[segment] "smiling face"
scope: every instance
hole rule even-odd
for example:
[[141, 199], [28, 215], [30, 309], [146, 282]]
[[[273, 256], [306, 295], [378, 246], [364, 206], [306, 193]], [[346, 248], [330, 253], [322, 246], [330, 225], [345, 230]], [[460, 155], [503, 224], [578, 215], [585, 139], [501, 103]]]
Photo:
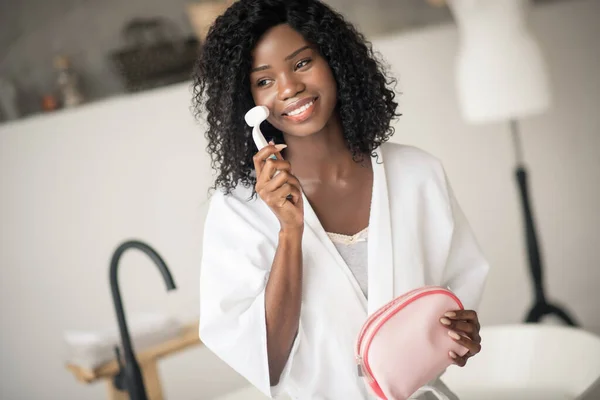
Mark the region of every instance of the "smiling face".
[[305, 40], [302, 36], [287, 24], [283, 24], [274, 27], [265, 33], [256, 45], [252, 53], [253, 59], [250, 75], [251, 92], [256, 105], [263, 105], [270, 109], [269, 123], [286, 134], [294, 136], [307, 136], [321, 131], [331, 120], [335, 110], [337, 98], [336, 81], [327, 62], [312, 45]]

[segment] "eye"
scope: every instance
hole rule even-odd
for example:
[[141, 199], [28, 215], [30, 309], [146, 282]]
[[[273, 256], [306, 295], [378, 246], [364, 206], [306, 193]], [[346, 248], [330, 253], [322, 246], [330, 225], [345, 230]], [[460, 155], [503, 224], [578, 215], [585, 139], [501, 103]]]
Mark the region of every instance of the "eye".
[[263, 87], [270, 83], [270, 79], [268, 79], [264, 78], [257, 81], [257, 83], [256, 83], [258, 87]]
[[300, 69], [306, 66], [312, 62], [313, 61], [309, 58], [302, 60], [297, 63], [295, 70]]

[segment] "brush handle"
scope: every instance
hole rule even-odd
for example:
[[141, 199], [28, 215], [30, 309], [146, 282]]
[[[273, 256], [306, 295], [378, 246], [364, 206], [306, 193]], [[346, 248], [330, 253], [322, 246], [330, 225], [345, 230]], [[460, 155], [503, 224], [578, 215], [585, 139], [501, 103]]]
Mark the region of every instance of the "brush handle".
[[[259, 124], [253, 127], [253, 134], [252, 134], [255, 144], [259, 151], [263, 148], [269, 145], [268, 144], [268, 143], [260, 130]], [[274, 155], [272, 155], [268, 158], [273, 158], [271, 159], [277, 160], [277, 157]]]

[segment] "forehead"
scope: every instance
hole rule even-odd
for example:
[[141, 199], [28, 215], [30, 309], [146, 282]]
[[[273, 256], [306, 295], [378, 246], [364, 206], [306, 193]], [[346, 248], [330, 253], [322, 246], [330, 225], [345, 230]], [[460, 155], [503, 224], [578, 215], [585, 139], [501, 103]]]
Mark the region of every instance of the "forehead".
[[271, 64], [284, 61], [286, 57], [295, 51], [310, 44], [300, 34], [287, 24], [281, 24], [270, 29], [261, 37], [252, 51], [253, 67], [266, 64]]

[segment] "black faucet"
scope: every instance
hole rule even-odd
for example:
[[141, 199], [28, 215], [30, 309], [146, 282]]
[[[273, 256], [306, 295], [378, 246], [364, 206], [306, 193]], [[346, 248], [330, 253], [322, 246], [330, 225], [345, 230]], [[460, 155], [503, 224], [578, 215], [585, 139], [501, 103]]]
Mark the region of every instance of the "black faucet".
[[120, 352], [117, 345], [115, 349], [120, 372], [115, 376], [114, 383], [118, 389], [127, 391], [129, 395], [130, 400], [148, 400], [142, 375], [133, 351], [125, 316], [118, 284], [117, 271], [120, 258], [127, 249], [131, 248], [135, 248], [144, 252], [153, 260], [161, 273], [166, 284], [167, 290], [174, 290], [176, 286], [169, 270], [167, 266], [158, 253], [148, 245], [139, 241], [132, 240], [123, 243], [116, 249], [112, 257], [109, 274], [110, 283], [115, 310], [118, 322], [125, 363], [126, 364], [122, 365]]

